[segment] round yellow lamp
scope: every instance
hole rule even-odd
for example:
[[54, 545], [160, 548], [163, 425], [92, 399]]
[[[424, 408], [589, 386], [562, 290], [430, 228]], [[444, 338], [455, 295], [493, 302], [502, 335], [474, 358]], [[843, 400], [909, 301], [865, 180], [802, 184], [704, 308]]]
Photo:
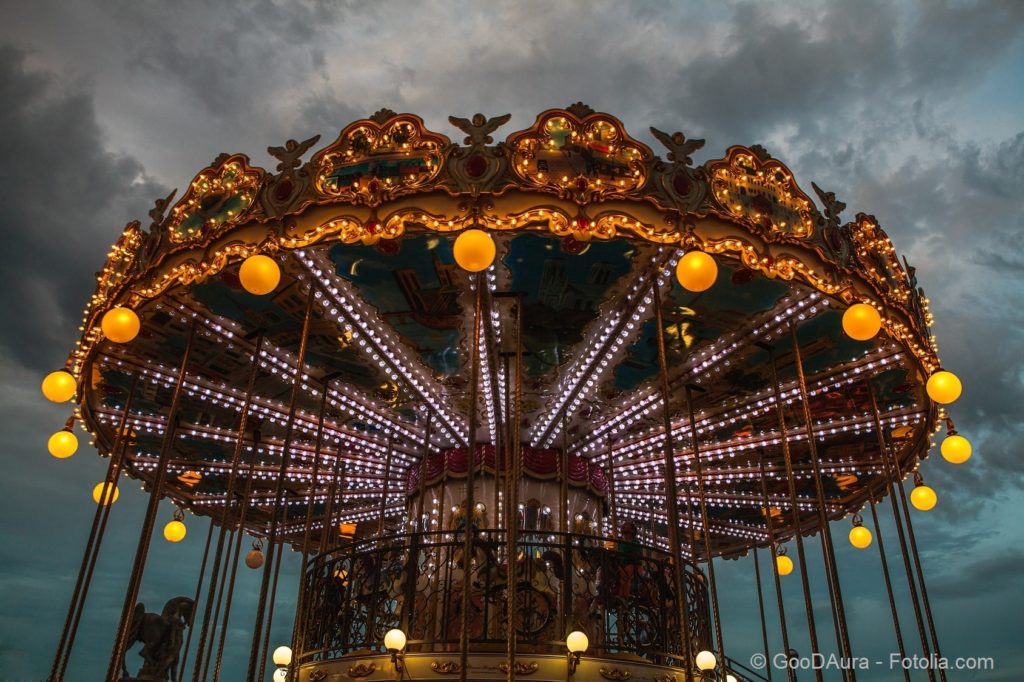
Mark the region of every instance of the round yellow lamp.
[[676, 277], [682, 287], [693, 292], [702, 292], [708, 289], [715, 283], [718, 273], [717, 265], [713, 257], [702, 251], [690, 251], [681, 258], [676, 267]]
[[854, 526], [849, 533], [849, 540], [852, 546], [858, 549], [864, 549], [870, 546], [873, 540], [871, 531], [863, 526]]
[[717, 664], [716, 656], [710, 651], [706, 650], [702, 650], [696, 655], [695, 660], [696, 665], [699, 670], [704, 671], [713, 670]]
[[932, 374], [927, 381], [926, 388], [927, 393], [931, 399], [940, 404], [949, 404], [955, 402], [961, 394], [962, 388], [961, 382], [956, 375], [948, 371], [941, 370]]
[[917, 509], [921, 511], [928, 511], [934, 508], [937, 503], [937, 496], [934, 490], [930, 487], [926, 485], [918, 485], [912, 491], [910, 497], [912, 505]]
[[255, 295], [265, 295], [275, 290], [280, 282], [281, 274], [280, 267], [273, 259], [265, 255], [254, 255], [247, 258], [242, 264], [239, 270], [239, 278], [244, 289], [248, 292]]
[[972, 451], [972, 447], [969, 441], [965, 438], [957, 434], [947, 435], [941, 444], [940, 449], [942, 455], [944, 459], [953, 464], [961, 464], [967, 461], [971, 457]]
[[776, 558], [776, 564], [779, 576], [787, 576], [793, 571], [794, 563], [791, 558], [785, 555], [778, 555]]
[[405, 648], [407, 639], [405, 633], [399, 629], [391, 629], [384, 635], [384, 642], [385, 648], [389, 651], [401, 651]]
[[141, 324], [138, 315], [128, 307], [115, 307], [105, 313], [101, 321], [101, 330], [106, 338], [116, 343], [127, 343], [133, 340], [139, 332]]
[[116, 502], [119, 497], [119, 489], [111, 484], [106, 482], [101, 482], [94, 487], [92, 494], [94, 500], [97, 504], [108, 505]]
[[41, 385], [43, 395], [50, 401], [59, 403], [67, 401], [74, 397], [77, 386], [73, 375], [66, 371], [62, 370], [58, 370], [50, 373], [45, 377]]
[[589, 646], [589, 637], [583, 632], [578, 630], [570, 632], [566, 639], [566, 647], [569, 652], [575, 654], [579, 654], [585, 652]]
[[63, 429], [54, 433], [48, 440], [48, 451], [54, 458], [63, 459], [72, 456], [77, 451], [78, 441], [74, 433], [67, 429]]
[[842, 320], [843, 329], [848, 336], [859, 341], [866, 341], [876, 337], [881, 327], [881, 318], [879, 312], [871, 305], [864, 303], [857, 303], [852, 305], [844, 312]]
[[164, 538], [169, 542], [174, 543], [180, 542], [186, 535], [187, 530], [185, 524], [179, 520], [175, 519], [165, 524], [163, 531]]
[[272, 655], [272, 659], [275, 665], [282, 666], [287, 666], [291, 664], [292, 656], [292, 651], [290, 647], [282, 645], [275, 649]]
[[287, 682], [287, 668], [279, 668], [272, 674], [272, 682]]
[[496, 245], [489, 234], [479, 229], [470, 229], [463, 232], [457, 237], [453, 246], [453, 253], [456, 263], [462, 268], [470, 272], [479, 272], [484, 270], [492, 264], [496, 255]]

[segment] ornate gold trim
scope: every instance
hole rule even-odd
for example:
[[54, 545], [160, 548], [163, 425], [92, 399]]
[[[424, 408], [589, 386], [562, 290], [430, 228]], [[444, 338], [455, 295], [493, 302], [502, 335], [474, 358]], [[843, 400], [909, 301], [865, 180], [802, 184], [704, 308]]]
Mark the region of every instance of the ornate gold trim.
[[[535, 672], [539, 669], [539, 663], [532, 661], [528, 662], [516, 661], [514, 668], [515, 675], [529, 675]], [[509, 665], [508, 661], [503, 661], [499, 666], [499, 670], [504, 673], [509, 672]]]
[[433, 671], [440, 674], [455, 674], [460, 673], [462, 669], [460, 664], [458, 662], [450, 660], [442, 662], [436, 660], [431, 662], [430, 666]]
[[359, 678], [368, 676], [376, 670], [376, 663], [365, 663], [361, 662], [348, 667], [347, 675], [351, 678]]
[[327, 678], [328, 674], [325, 670], [321, 669], [314, 669], [310, 674], [308, 678], [309, 682], [321, 682]]
[[623, 682], [630, 679], [633, 675], [630, 671], [617, 668], [608, 668], [602, 667], [598, 670], [601, 676], [614, 682]]

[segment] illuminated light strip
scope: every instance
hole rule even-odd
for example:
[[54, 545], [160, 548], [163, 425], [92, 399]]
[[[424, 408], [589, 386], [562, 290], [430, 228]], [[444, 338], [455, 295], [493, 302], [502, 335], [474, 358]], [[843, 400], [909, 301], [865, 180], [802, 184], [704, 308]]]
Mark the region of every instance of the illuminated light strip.
[[[410, 424], [408, 428], [399, 421], [382, 410], [369, 398], [346, 386], [344, 394], [348, 395], [348, 401], [344, 400], [343, 394], [336, 389], [332, 390], [331, 395], [343, 402], [337, 407], [355, 411], [354, 416], [358, 416], [371, 423], [380, 424], [386, 433], [392, 430], [422, 445], [423, 437], [416, 426]], [[179, 302], [174, 306], [169, 304], [165, 311], [164, 304], [157, 303], [155, 308], [166, 312], [171, 315], [186, 314], [190, 317], [179, 317], [183, 324], [190, 318], [194, 319], [224, 340], [245, 345], [250, 350], [255, 350], [255, 344], [245, 340], [238, 330], [239, 325], [228, 319], [213, 315], [208, 311]], [[297, 375], [296, 356], [287, 351], [272, 345], [265, 338], [260, 355], [263, 360], [271, 363], [271, 374], [276, 375], [280, 372], [281, 381], [293, 382]], [[302, 378], [304, 391], [314, 397], [321, 395], [315, 381], [310, 385], [311, 377], [304, 372]], [[229, 390], [226, 386], [222, 386], [222, 390]], [[242, 394], [236, 390], [235, 394]]]
[[[645, 312], [652, 302], [650, 290], [652, 276], [647, 276], [634, 283], [628, 291], [622, 304], [611, 311], [609, 320], [605, 321], [598, 317], [595, 323], [603, 322], [603, 329], [596, 333], [589, 329], [584, 332], [584, 338], [591, 339], [558, 381], [559, 391], [558, 397], [537, 421], [530, 435], [532, 446], [539, 447], [542, 441], [545, 447], [550, 447], [561, 430], [563, 421], [557, 418], [564, 413], [574, 413], [608, 368], [613, 366], [609, 359], [627, 348], [642, 329]], [[655, 254], [643, 268], [644, 272], [658, 268], [657, 285], [661, 290], [670, 280], [671, 270], [678, 261], [679, 255], [677, 251], [669, 259], [667, 268], [657, 264], [663, 255], [662, 251]]]
[[455, 441], [467, 444], [466, 428], [459, 417], [447, 407], [440, 396], [440, 391], [418, 360], [414, 362], [408, 355], [393, 329], [380, 324], [375, 319], [376, 313], [365, 304], [347, 281], [335, 274], [333, 266], [323, 262], [327, 257], [319, 255], [319, 262], [302, 250], [294, 252], [296, 259], [318, 283], [314, 296], [324, 310], [343, 328], [352, 332], [353, 339], [393, 381], [397, 381], [400, 375], [406, 385], [423, 401], [429, 404], [433, 414], [439, 419], [441, 428]]
[[[822, 313], [829, 303], [817, 292], [811, 292], [805, 296], [797, 297], [795, 293], [788, 296], [775, 308], [762, 316], [762, 321], [749, 330], [739, 330], [711, 344], [698, 355], [700, 362], [694, 366], [692, 359], [686, 362], [682, 373], [673, 383], [686, 382], [688, 377], [692, 377], [695, 383], [702, 383], [704, 378], [711, 378], [708, 372], [703, 379], [700, 375], [712, 367], [729, 366], [729, 357], [740, 349], [747, 347], [747, 337], [757, 337], [770, 338], [772, 333], [778, 331], [792, 318], [805, 319], [808, 314], [816, 315], [820, 304]], [[578, 445], [574, 450], [586, 452], [597, 447], [602, 440], [624, 431], [637, 421], [663, 405], [659, 388], [651, 387], [644, 396], [629, 396], [630, 403], [620, 412], [592, 430], [589, 437]]]

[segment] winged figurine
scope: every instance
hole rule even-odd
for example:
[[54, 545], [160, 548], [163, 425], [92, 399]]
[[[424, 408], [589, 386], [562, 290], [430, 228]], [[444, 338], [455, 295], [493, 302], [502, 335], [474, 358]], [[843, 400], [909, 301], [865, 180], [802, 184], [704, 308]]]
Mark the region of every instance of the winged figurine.
[[834, 192], [828, 192], [824, 191], [814, 183], [812, 182], [812, 187], [821, 200], [825, 210], [826, 218], [833, 224], [837, 225], [840, 221], [840, 215], [846, 207], [845, 203], [838, 200]]
[[155, 231], [163, 222], [166, 212], [177, 192], [176, 188], [168, 194], [166, 198], [158, 198], [154, 203], [154, 207], [147, 213], [152, 221], [151, 230]]
[[495, 130], [509, 121], [511, 117], [511, 113], [487, 119], [482, 113], [477, 113], [470, 119], [449, 116], [450, 123], [467, 134], [463, 144], [474, 146], [492, 143], [493, 139], [490, 134]]
[[300, 157], [314, 145], [320, 138], [319, 134], [299, 143], [293, 139], [287, 140], [284, 146], [270, 147], [267, 148], [268, 153], [280, 162], [276, 168], [279, 171], [285, 171], [294, 169], [301, 166]]
[[705, 139], [687, 139], [682, 132], [676, 132], [670, 135], [651, 126], [650, 131], [669, 151], [667, 157], [669, 161], [673, 161], [679, 164], [683, 164], [688, 165], [692, 164], [691, 154], [705, 145]]

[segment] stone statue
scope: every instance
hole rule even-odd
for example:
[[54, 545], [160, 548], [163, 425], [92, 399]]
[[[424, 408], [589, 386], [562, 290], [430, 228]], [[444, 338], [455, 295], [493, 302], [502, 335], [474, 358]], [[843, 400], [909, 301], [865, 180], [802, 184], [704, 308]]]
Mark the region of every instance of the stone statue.
[[181, 596], [168, 600], [160, 614], [147, 613], [144, 606], [141, 602], [137, 604], [129, 624], [126, 640], [125, 655], [136, 642], [140, 642], [144, 645], [138, 654], [144, 659], [144, 664], [135, 678], [128, 678], [128, 674], [126, 661], [122, 659], [122, 671], [125, 678], [141, 681], [158, 681], [162, 682], [176, 679], [180, 649], [183, 642], [182, 633], [191, 621], [194, 604], [193, 599]]

